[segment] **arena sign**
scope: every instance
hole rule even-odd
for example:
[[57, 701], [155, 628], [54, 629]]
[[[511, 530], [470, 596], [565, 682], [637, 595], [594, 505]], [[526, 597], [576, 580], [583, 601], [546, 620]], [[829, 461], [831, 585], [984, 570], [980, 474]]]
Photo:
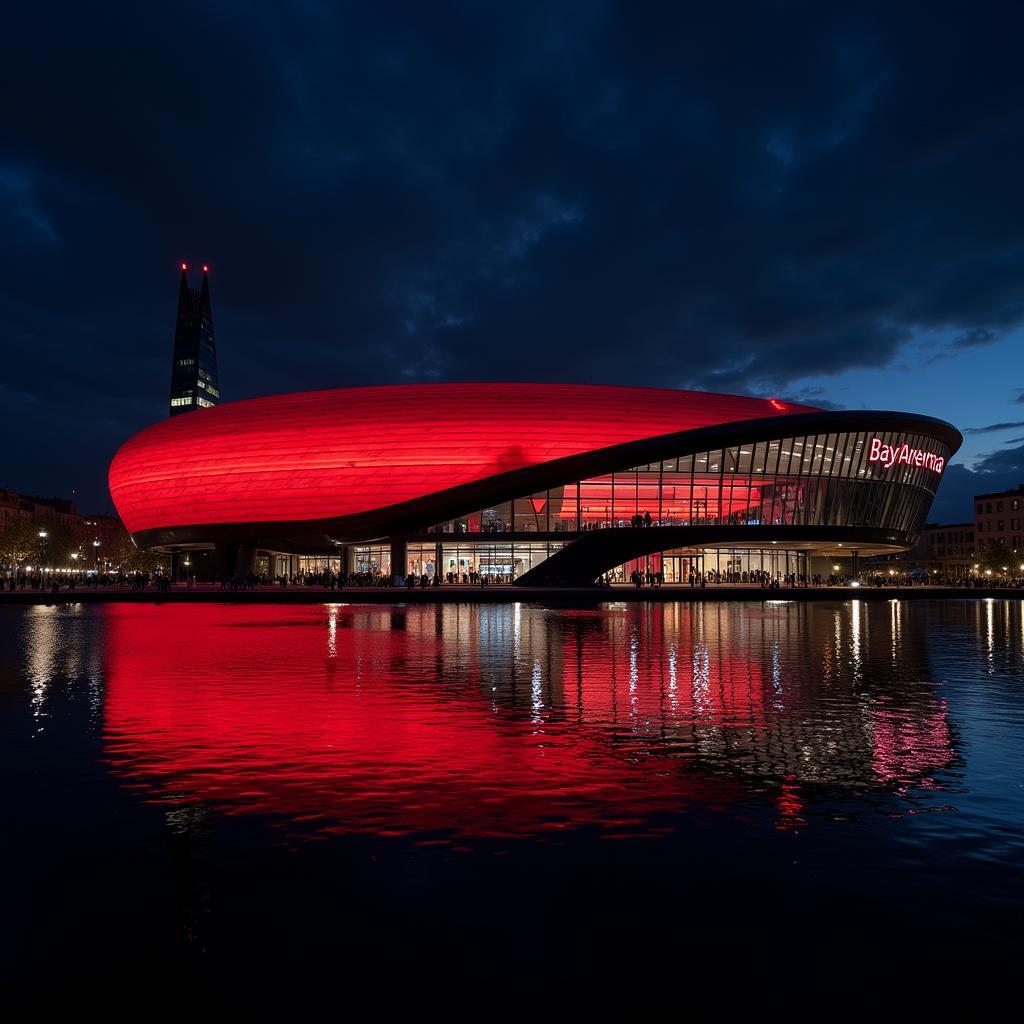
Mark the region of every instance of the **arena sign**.
[[903, 465], [926, 468], [940, 475], [945, 465], [945, 458], [934, 453], [911, 447], [908, 443], [890, 445], [883, 443], [879, 438], [871, 437], [868, 459], [870, 463], [881, 463], [887, 470], [895, 465]]

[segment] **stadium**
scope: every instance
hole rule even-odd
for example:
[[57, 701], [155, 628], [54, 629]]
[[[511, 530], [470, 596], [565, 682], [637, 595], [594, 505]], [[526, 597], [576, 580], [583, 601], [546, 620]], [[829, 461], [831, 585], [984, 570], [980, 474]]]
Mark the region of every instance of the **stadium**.
[[912, 548], [919, 536], [947, 462], [963, 440], [956, 428], [938, 419], [898, 412], [825, 410], [769, 399], [663, 389], [543, 383], [435, 383], [325, 390], [265, 397], [202, 408], [152, 425], [125, 442], [112, 461], [108, 484], [118, 512], [138, 547], [172, 553], [176, 569], [202, 551], [221, 573], [244, 574], [259, 565], [273, 577], [327, 569], [404, 580], [407, 575], [448, 583], [484, 580], [535, 586], [588, 584], [600, 579], [626, 582], [637, 571], [674, 583], [705, 575], [721, 581], [805, 575], [837, 565], [855, 575], [859, 557]]

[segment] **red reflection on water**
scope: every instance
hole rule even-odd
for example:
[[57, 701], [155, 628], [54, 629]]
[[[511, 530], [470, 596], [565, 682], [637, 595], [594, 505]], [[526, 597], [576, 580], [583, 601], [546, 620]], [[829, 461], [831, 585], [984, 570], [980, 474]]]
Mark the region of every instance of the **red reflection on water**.
[[[894, 681], [876, 693], [861, 680], [871, 652], [852, 629], [836, 629], [836, 614], [795, 606], [713, 606], [680, 603], [553, 611], [525, 606], [117, 606], [104, 607], [105, 741], [110, 763], [121, 776], [161, 800], [206, 803], [229, 811], [278, 815], [314, 830], [492, 836], [543, 834], [588, 824], [627, 832], [660, 812], [731, 803], [751, 790], [774, 793], [780, 827], [799, 826], [807, 816], [809, 785], [854, 789], [909, 783], [950, 763], [953, 749], [945, 708], [926, 684]], [[922, 649], [906, 631], [900, 651], [917, 680], [927, 667]]]
[[937, 702], [911, 716], [903, 709], [883, 705], [873, 710], [874, 764], [877, 777], [885, 783], [901, 782], [917, 778], [945, 767], [952, 758], [952, 743], [945, 699]]
[[[456, 629], [442, 630], [442, 608], [424, 607], [400, 611], [379, 607], [296, 608], [166, 605], [162, 607], [109, 606], [105, 635], [107, 687], [103, 733], [111, 765], [126, 777], [166, 798], [209, 802], [230, 810], [283, 815], [331, 829], [389, 834], [436, 832], [492, 836], [551, 831], [595, 821], [608, 828], [628, 828], [660, 810], [676, 810], [693, 801], [722, 801], [736, 793], [731, 783], [688, 778], [655, 757], [618, 752], [595, 736], [550, 725], [544, 718], [492, 703], [480, 686], [479, 648]], [[457, 661], [460, 684], [445, 681], [445, 670]]]
[[780, 829], [789, 830], [796, 829], [806, 824], [806, 820], [802, 816], [803, 808], [803, 802], [798, 781], [791, 776], [787, 776], [782, 782], [776, 802], [779, 813], [779, 819], [776, 826]]

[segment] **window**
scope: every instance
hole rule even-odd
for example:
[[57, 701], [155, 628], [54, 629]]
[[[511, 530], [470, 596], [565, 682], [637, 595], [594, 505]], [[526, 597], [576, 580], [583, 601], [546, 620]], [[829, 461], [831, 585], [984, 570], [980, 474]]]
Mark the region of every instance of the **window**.
[[192, 398], [188, 397], [182, 397], [180, 398], [173, 398], [170, 403], [172, 407], [177, 407], [191, 405], [192, 403]]
[[212, 407], [216, 404], [200, 396], [196, 400], [197, 404], [201, 407]]

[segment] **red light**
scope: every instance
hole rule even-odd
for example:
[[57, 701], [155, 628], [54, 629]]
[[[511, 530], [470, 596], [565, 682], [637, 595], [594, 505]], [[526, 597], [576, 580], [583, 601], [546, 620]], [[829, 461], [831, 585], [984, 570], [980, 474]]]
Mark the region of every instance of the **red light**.
[[769, 402], [775, 409], [780, 410], [785, 410], [786, 408], [785, 404], [782, 403], [775, 399], [770, 399]]
[[207, 265], [203, 265], [202, 269], [204, 273], [207, 273], [208, 271], [208, 267]]
[[181, 266], [181, 268], [183, 271], [187, 270], [187, 265], [186, 263], [182, 263]]

